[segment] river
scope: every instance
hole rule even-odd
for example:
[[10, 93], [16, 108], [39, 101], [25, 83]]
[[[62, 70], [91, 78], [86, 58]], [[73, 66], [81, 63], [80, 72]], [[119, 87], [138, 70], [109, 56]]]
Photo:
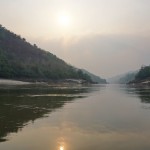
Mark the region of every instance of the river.
[[12, 85], [10, 86], [6, 85], [4, 86], [0, 86], [0, 150], [149, 150], [150, 148], [150, 88], [131, 87], [124, 85], [104, 85], [82, 86], [63, 86], [53, 87], [45, 85], [46, 86], [34, 85]]

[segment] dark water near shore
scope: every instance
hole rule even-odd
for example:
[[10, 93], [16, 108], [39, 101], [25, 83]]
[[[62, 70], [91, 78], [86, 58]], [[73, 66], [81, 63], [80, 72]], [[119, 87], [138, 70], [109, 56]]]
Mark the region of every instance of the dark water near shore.
[[41, 86], [22, 85], [18, 86], [4, 86], [0, 87], [0, 150], [150, 150], [150, 88], [139, 88], [115, 85], [98, 86], [93, 86], [85, 87], [81, 86], [71, 87], [55, 87]]

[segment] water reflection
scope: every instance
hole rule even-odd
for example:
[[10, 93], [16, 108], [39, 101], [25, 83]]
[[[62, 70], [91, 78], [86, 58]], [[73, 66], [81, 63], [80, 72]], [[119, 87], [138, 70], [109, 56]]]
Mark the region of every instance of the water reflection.
[[[83, 88], [71, 89], [77, 93], [73, 93], [70, 89], [62, 88], [66, 91], [57, 90], [61, 92], [57, 92], [53, 89], [48, 92], [44, 90], [40, 94], [34, 90], [31, 92], [20, 92], [19, 96], [15, 96], [14, 96], [16, 92], [9, 92], [12, 94], [3, 94], [6, 92], [2, 92], [2, 95], [15, 97], [14, 100], [10, 98], [9, 103], [14, 104], [10, 102], [13, 101], [15, 102], [17, 97], [19, 102], [22, 101], [28, 102], [28, 98], [34, 103], [39, 102], [41, 104], [37, 106], [41, 110], [48, 110], [48, 113], [43, 113], [41, 118], [36, 120], [34, 124], [30, 124], [24, 128], [20, 128], [23, 130], [13, 135], [12, 139], [6, 142], [0, 142], [0, 149], [5, 150], [13, 149], [16, 150], [25, 150], [29, 149], [34, 150], [58, 150], [62, 149], [67, 150], [133, 150], [150, 150], [150, 144], [149, 140], [150, 136], [150, 111], [140, 108], [141, 104], [138, 95], [133, 88], [122, 87], [122, 88], [109, 85], [105, 88], [97, 89], [98, 91], [87, 94], [89, 92], [94, 90]], [[26, 108], [30, 107], [25, 103], [21, 104]], [[50, 113], [49, 117], [43, 119], [42, 117]], [[44, 106], [48, 103], [49, 105], [53, 104], [54, 106]], [[60, 95], [58, 96], [52, 96], [52, 94]], [[74, 100], [79, 97], [82, 97], [77, 100]], [[60, 106], [54, 107], [56, 104]], [[55, 110], [55, 113], [51, 113], [51, 112]], [[28, 118], [27, 121], [32, 120]], [[43, 108], [41, 105], [44, 103]], [[70, 95], [67, 98], [66, 95]], [[54, 98], [55, 102], [52, 102]], [[146, 103], [141, 103], [144, 104], [149, 105]], [[31, 106], [35, 106], [32, 103]], [[33, 92], [33, 96], [31, 96]], [[41, 97], [38, 95], [42, 95]], [[87, 95], [87, 97], [83, 97]], [[29, 107], [25, 107], [25, 105]]]
[[[13, 132], [17, 132], [27, 125], [30, 121], [34, 122], [35, 119], [43, 117], [46, 117], [46, 114], [48, 114], [55, 110], [64, 106], [64, 104], [72, 101], [77, 98], [80, 98], [85, 97], [85, 93], [86, 93], [90, 92], [90, 88], [80, 87], [69, 88], [49, 87], [45, 86], [41, 87], [37, 86], [13, 86], [9, 87], [1, 87], [0, 90], [0, 142], [3, 142], [9, 139], [7, 139], [8, 134]], [[60, 148], [63, 149], [63, 147]]]
[[142, 103], [150, 103], [150, 89], [141, 89], [137, 91], [136, 92], [140, 98]]
[[58, 148], [58, 150], [67, 150], [65, 148], [66, 146], [65, 139], [62, 137], [60, 137], [57, 142]]
[[59, 150], [64, 150], [64, 147], [62, 146], [60, 146]]
[[129, 86], [126, 88], [126, 92], [131, 95], [134, 96], [138, 96], [140, 99], [142, 103], [150, 103], [150, 87], [133, 87]]

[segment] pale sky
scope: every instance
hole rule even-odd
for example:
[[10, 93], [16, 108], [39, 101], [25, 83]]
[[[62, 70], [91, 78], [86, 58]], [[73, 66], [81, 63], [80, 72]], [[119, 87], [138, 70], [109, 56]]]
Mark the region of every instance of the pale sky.
[[96, 74], [105, 78], [120, 74], [140, 68], [143, 65], [150, 65], [150, 0], [0, 0], [0, 23], [8, 29], [26, 38], [26, 40], [32, 43], [36, 43], [40, 48], [47, 50], [65, 60], [66, 62], [79, 68], [84, 68], [91, 72]]

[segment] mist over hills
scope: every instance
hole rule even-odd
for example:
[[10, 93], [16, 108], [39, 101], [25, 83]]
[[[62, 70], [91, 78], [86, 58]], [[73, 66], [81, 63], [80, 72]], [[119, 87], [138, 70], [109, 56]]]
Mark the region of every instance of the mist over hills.
[[29, 80], [29, 79], [34, 80], [46, 80], [44, 81], [51, 80], [72, 79], [80, 79], [85, 80], [88, 82], [93, 82], [91, 76], [80, 69], [78, 69], [68, 64], [64, 61], [51, 53], [40, 48], [35, 44], [33, 45], [26, 41], [26, 39], [8, 30], [0, 24], [0, 78], [10, 79]]
[[107, 82], [111, 84], [125, 84], [135, 79], [135, 77], [138, 72], [139, 71], [131, 71], [129, 72], [115, 76], [107, 79]]
[[131, 71], [127, 73], [123, 74], [107, 79], [107, 81], [111, 84], [128, 84], [143, 85], [150, 85], [150, 65], [148, 66], [142, 66], [139, 70], [133, 71]]

